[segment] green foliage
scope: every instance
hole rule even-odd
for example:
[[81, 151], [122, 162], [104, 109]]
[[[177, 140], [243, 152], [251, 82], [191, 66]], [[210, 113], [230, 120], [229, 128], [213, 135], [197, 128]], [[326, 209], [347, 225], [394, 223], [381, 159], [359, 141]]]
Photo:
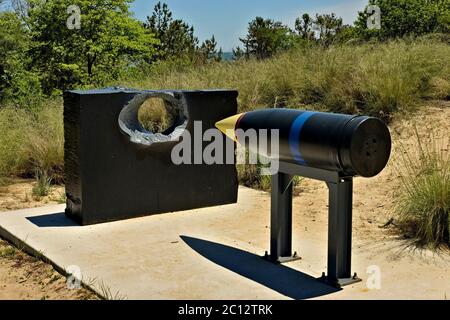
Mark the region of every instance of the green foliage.
[[173, 14], [166, 3], [158, 2], [155, 6], [152, 15], [148, 17], [145, 26], [159, 40], [159, 44], [157, 46], [158, 50], [156, 58], [165, 60], [168, 59], [178, 59], [182, 57], [191, 57], [193, 56], [198, 44], [198, 40], [194, 35], [194, 27], [189, 25], [180, 19], [173, 19]]
[[210, 61], [220, 62], [222, 58], [222, 50], [221, 48], [218, 52], [217, 47], [217, 43], [214, 36], [212, 36], [212, 38], [204, 41], [199, 49], [200, 57], [202, 58], [203, 62], [212, 62]]
[[264, 19], [261, 17], [257, 17], [249, 23], [247, 37], [239, 39], [243, 43], [246, 56], [252, 56], [258, 59], [262, 59], [270, 57], [277, 53], [292, 47], [294, 38], [293, 32], [286, 26], [280, 22], [269, 19]]
[[31, 61], [27, 53], [30, 46], [30, 37], [29, 33], [20, 20], [17, 15], [11, 12], [0, 12], [0, 101], [8, 101], [17, 106], [26, 106], [30, 103], [35, 102], [41, 97], [39, 78], [37, 74], [31, 69]]
[[313, 23], [314, 29], [318, 31], [319, 35], [319, 40], [318, 38], [319, 43], [324, 44], [322, 45], [328, 46], [332, 44], [343, 27], [343, 22], [342, 18], [338, 17], [333, 13], [329, 14], [316, 14], [316, 18]]
[[148, 15], [145, 27], [152, 32], [159, 41], [157, 54], [153, 58], [152, 62], [165, 61], [172, 61], [183, 64], [202, 64], [210, 62], [217, 62], [221, 60], [222, 56], [222, 50], [217, 51], [217, 43], [214, 36], [206, 40], [200, 45], [198, 40], [194, 34], [194, 28], [182, 20], [173, 18], [173, 14], [166, 3], [158, 2], [155, 6], [151, 16]]
[[239, 40], [243, 43], [244, 50], [239, 47], [233, 50], [236, 59], [254, 57], [258, 59], [262, 59], [271, 57], [278, 53], [284, 52], [295, 47], [306, 47], [312, 44], [320, 44], [324, 46], [329, 46], [334, 43], [345, 42], [355, 37], [356, 33], [353, 27], [343, 25], [342, 19], [333, 14], [316, 15], [314, 20], [307, 14], [303, 14], [301, 18], [297, 18], [295, 24], [295, 31], [279, 22], [269, 19], [265, 19], [257, 17], [249, 23], [248, 30], [246, 37]]
[[[155, 52], [154, 48], [155, 40], [151, 34], [136, 20], [131, 17], [129, 11], [130, 0], [68, 0], [52, 1], [30, 0], [27, 22], [32, 33], [33, 47], [31, 53], [34, 65], [40, 70], [42, 79], [42, 87], [47, 94], [56, 89], [68, 89], [81, 84], [99, 84], [118, 77], [121, 71], [132, 65], [152, 56]], [[69, 17], [67, 10], [70, 5], [76, 5], [81, 9], [80, 29], [69, 29], [66, 24]]]
[[403, 150], [402, 157], [400, 160], [400, 165], [397, 171], [402, 183], [397, 198], [397, 203], [396, 208], [400, 218], [399, 227], [405, 234], [416, 239], [422, 245], [431, 245], [436, 247], [442, 244], [450, 245], [450, 153], [443, 146], [439, 146], [434, 140], [426, 141], [420, 138], [416, 130], [417, 143], [415, 149]]
[[409, 35], [419, 36], [425, 34], [436, 32], [450, 33], [450, 0], [370, 0], [369, 4], [378, 6], [381, 10], [381, 30], [368, 30], [367, 25], [367, 20], [369, 15], [365, 12], [360, 12], [355, 25], [360, 35], [365, 38], [369, 38], [374, 37], [382, 40]]
[[237, 47], [232, 49], [233, 56], [233, 60], [235, 60], [236, 61], [241, 59], [245, 57], [245, 53], [239, 46]]
[[349, 43], [359, 39], [359, 35], [357, 30], [354, 26], [344, 25], [343, 25], [335, 35], [333, 41], [335, 43], [340, 44], [345, 43]]
[[295, 29], [301, 38], [305, 40], [314, 40], [314, 36], [313, 25], [314, 21], [313, 20], [308, 13], [304, 13], [301, 18], [297, 18], [295, 22]]

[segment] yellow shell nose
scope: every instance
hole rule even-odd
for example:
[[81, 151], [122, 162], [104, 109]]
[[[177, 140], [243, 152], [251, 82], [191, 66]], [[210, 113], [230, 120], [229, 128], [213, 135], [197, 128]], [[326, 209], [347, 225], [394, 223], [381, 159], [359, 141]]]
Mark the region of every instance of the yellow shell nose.
[[239, 119], [243, 114], [244, 113], [241, 113], [222, 120], [216, 123], [215, 125], [220, 131], [233, 140], [237, 142], [236, 133], [235, 135], [236, 124]]

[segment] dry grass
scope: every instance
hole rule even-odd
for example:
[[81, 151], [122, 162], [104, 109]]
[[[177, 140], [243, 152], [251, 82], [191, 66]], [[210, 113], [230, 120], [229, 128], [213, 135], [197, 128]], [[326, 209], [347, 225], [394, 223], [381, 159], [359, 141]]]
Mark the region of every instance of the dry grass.
[[407, 236], [416, 239], [419, 245], [438, 247], [442, 245], [450, 246], [450, 153], [449, 148], [450, 140], [438, 142], [431, 136], [427, 139], [422, 139], [415, 129], [415, 135], [418, 139], [414, 149], [403, 149], [397, 167], [397, 171], [401, 181], [401, 187], [397, 195], [396, 208], [399, 215], [399, 227]]
[[154, 133], [163, 132], [167, 130], [174, 122], [174, 117], [163, 99], [159, 98], [150, 98], [143, 103], [139, 110], [138, 115], [139, 120], [143, 127], [147, 130]]
[[36, 177], [36, 182], [32, 190], [33, 197], [37, 200], [41, 199], [43, 197], [48, 196], [51, 190], [51, 188], [52, 178], [48, 176], [48, 174], [44, 171], [37, 170]]
[[202, 67], [184, 68], [180, 71], [175, 68], [156, 67], [135, 81], [123, 81], [120, 85], [150, 89], [177, 89], [226, 88], [239, 90], [239, 104], [241, 111], [275, 106], [323, 110], [348, 113], [363, 113], [382, 117], [389, 120], [392, 115], [398, 112], [411, 112], [420, 98], [435, 97], [445, 98], [449, 95], [450, 69], [450, 45], [431, 40], [399, 41], [382, 44], [346, 45], [327, 48], [315, 47], [300, 49], [280, 55], [270, 60], [262, 61], [254, 60], [215, 64]]
[[63, 181], [64, 136], [63, 129], [62, 113], [63, 109], [60, 101], [51, 101], [41, 109], [32, 111], [10, 107], [6, 107], [0, 108], [0, 126], [2, 134], [0, 136], [0, 176], [6, 177], [14, 175], [18, 176], [29, 177], [35, 176], [36, 171], [41, 172], [51, 177], [55, 183], [59, 183]]

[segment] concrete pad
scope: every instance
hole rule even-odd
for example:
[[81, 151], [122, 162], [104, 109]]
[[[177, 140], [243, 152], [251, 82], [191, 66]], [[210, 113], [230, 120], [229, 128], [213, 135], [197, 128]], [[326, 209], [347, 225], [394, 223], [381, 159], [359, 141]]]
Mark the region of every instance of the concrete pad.
[[[238, 204], [159, 215], [84, 227], [77, 225], [63, 215], [64, 205], [0, 213], [0, 235], [43, 255], [56, 266], [64, 270], [73, 264], [80, 268], [83, 282], [103, 296], [133, 299], [387, 299], [443, 299], [450, 294], [450, 260], [448, 254], [438, 255], [425, 251], [407, 250], [402, 242], [393, 240], [376, 242], [363, 239], [354, 239], [353, 266], [363, 281], [338, 291], [315, 280], [326, 270], [326, 224], [313, 224], [306, 222], [300, 210], [295, 209], [294, 220], [294, 247], [304, 259], [282, 265], [274, 265], [260, 258], [269, 247], [269, 218], [270, 196], [265, 193], [240, 187]], [[377, 278], [365, 273], [380, 270], [380, 289], [374, 289]]]

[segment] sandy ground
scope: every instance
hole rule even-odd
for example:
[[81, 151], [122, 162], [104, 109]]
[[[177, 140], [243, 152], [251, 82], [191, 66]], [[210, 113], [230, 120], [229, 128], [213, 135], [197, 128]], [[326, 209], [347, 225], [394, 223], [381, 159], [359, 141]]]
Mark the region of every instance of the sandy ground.
[[0, 240], [0, 300], [8, 299], [31, 299], [35, 300], [40, 299], [62, 299], [66, 300], [71, 299], [81, 300], [98, 298], [92, 292], [85, 289], [77, 289], [71, 290], [67, 288], [66, 278], [55, 271], [53, 267], [13, 247], [4, 241]]
[[37, 198], [33, 196], [32, 190], [34, 185], [33, 181], [22, 179], [11, 179], [3, 182], [0, 185], [0, 211], [8, 211], [49, 205], [59, 203], [65, 203], [64, 194], [64, 186], [53, 186], [49, 195], [45, 197]]
[[[35, 300], [40, 299], [97, 299], [96, 295], [85, 289], [77, 289], [71, 290], [67, 288], [66, 278], [54, 270], [52, 266], [41, 261], [15, 248], [8, 243], [0, 239], [0, 300], [9, 299], [31, 299]], [[39, 207], [52, 204], [61, 203], [64, 192], [64, 187], [60, 186], [54, 186], [51, 192], [48, 196], [37, 199], [32, 196], [32, 190], [34, 182], [27, 180], [20, 179], [10, 180], [7, 185], [0, 186], [0, 211], [16, 210], [23, 208]]]
[[[414, 116], [393, 122], [390, 126], [393, 140], [393, 154], [387, 168], [377, 177], [370, 179], [356, 178], [354, 188], [354, 238], [361, 242], [370, 242], [374, 244], [373, 249], [374, 255], [385, 253], [384, 258], [394, 261], [399, 259], [399, 255], [409, 255], [409, 263], [423, 263], [424, 258], [429, 261], [436, 261], [436, 265], [431, 262], [430, 269], [434, 273], [442, 273], [443, 281], [448, 280], [448, 267], [446, 263], [450, 258], [450, 253], [446, 251], [439, 253], [443, 260], [439, 261], [427, 259], [429, 252], [419, 253], [412, 247], [407, 247], [397, 250], [392, 250], [393, 239], [398, 240], [402, 236], [393, 232], [392, 227], [382, 228], [394, 216], [394, 196], [399, 186], [398, 174], [394, 165], [401, 152], [400, 147], [410, 151], [417, 143], [413, 128], [416, 127], [419, 135], [422, 139], [432, 136], [443, 150], [450, 151], [450, 102], [430, 102], [430, 105], [420, 109]], [[96, 298], [87, 290], [72, 291], [67, 289], [64, 278], [50, 266], [14, 249], [5, 242], [0, 242], [0, 299], [85, 299]], [[325, 232], [327, 223], [327, 203], [328, 189], [324, 183], [305, 179], [297, 188], [294, 203], [294, 224], [301, 225], [305, 231], [313, 236]], [[0, 211], [42, 206], [62, 202], [63, 187], [55, 187], [49, 196], [41, 199], [33, 199], [31, 190], [34, 183], [26, 180], [15, 180], [9, 185], [0, 187]], [[386, 255], [388, 250], [394, 253]]]

